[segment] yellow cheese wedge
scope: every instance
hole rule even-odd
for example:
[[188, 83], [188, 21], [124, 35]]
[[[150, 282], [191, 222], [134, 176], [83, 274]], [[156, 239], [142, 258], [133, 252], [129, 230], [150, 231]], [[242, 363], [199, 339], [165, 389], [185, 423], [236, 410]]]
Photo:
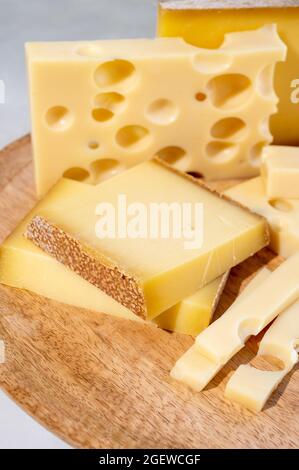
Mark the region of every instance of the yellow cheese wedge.
[[228, 273], [226, 273], [199, 290], [194, 294], [188, 297], [166, 311], [154, 319], [154, 321], [160, 328], [188, 335], [196, 336], [208, 326], [211, 321], [226, 283], [228, 277]]
[[299, 251], [299, 200], [291, 199], [275, 199], [268, 201], [261, 176], [253, 179], [240, 184], [224, 192], [229, 197], [247, 207], [251, 210], [265, 217], [269, 223], [270, 229], [270, 247], [277, 253], [286, 258]]
[[[297, 301], [281, 314], [270, 327], [261, 341], [256, 359], [262, 359], [265, 363], [266, 367], [270, 365], [270, 370], [261, 370], [249, 364], [240, 366], [232, 376], [226, 386], [225, 395], [228, 399], [234, 401], [255, 412], [260, 412], [275, 389], [276, 389], [283, 379], [298, 362], [299, 330], [299, 302]], [[273, 368], [271, 371], [271, 364]]]
[[[38, 216], [33, 219], [25, 234], [44, 250], [143, 318], [152, 319], [226, 272], [232, 267], [268, 244], [267, 224], [264, 219], [208, 190], [198, 180], [179, 173], [157, 160], [153, 160], [141, 164], [97, 186], [92, 186], [65, 179], [59, 182], [35, 212]], [[193, 213], [184, 226], [192, 236], [199, 231], [201, 245], [189, 247], [184, 236], [174, 236], [171, 229], [166, 237], [158, 231], [157, 236], [150, 235], [155, 221], [149, 220], [146, 232], [132, 237], [129, 233], [116, 231], [98, 238], [96, 228], [101, 218], [96, 215], [96, 209], [101, 202], [109, 205], [118, 220], [137, 204], [145, 211], [145, 221], [154, 208], [178, 206], [180, 213], [185, 203], [192, 208], [201, 203], [204, 209], [202, 224]], [[158, 226], [163, 226], [168, 216], [159, 210]], [[177, 224], [170, 214], [170, 226], [177, 228], [183, 224]], [[120, 207], [120, 197], [126, 201], [126, 207]], [[128, 219], [128, 226], [137, 220]]]
[[277, 24], [279, 34], [288, 47], [288, 54], [286, 62], [278, 65], [275, 77], [275, 88], [280, 100], [278, 114], [271, 118], [271, 129], [275, 138], [275, 143], [282, 145], [299, 145], [298, 123], [299, 115], [299, 57], [298, 34], [299, 5], [297, 0], [233, 0], [229, 1], [217, 0], [212, 1], [208, 0], [160, 0], [158, 27], [158, 34], [163, 37], [182, 37], [189, 43], [200, 47], [211, 48], [217, 48], [222, 44], [225, 34], [236, 31], [256, 30], [266, 24], [273, 23]]
[[38, 195], [44, 195], [59, 178], [63, 176], [94, 184], [157, 155], [180, 170], [201, 173], [211, 179], [253, 176], [257, 174], [263, 146], [272, 140], [269, 130], [269, 118], [277, 109], [277, 98], [273, 89], [273, 73], [276, 62], [285, 59], [286, 48], [276, 32], [275, 26], [268, 26], [258, 31], [229, 34], [219, 50], [202, 50], [187, 44], [182, 39], [166, 39], [53, 43], [31, 43], [26, 46], [29, 72], [32, 116], [32, 131], [37, 189]]
[[265, 189], [268, 200], [278, 199], [299, 198], [299, 148], [295, 147], [281, 146], [273, 146], [266, 146], [263, 152], [261, 173], [262, 175]]
[[[131, 320], [141, 321], [141, 319], [102, 291], [91, 284], [23, 237], [24, 230], [34, 215], [34, 210], [5, 241], [0, 247], [0, 282], [11, 287], [25, 289], [63, 303]], [[227, 278], [226, 274], [203, 288], [171, 309], [155, 319], [155, 323], [161, 328], [176, 332], [195, 336], [200, 331], [208, 325], [218, 301]], [[170, 318], [173, 312], [174, 318]]]
[[255, 289], [250, 292], [229, 308], [224, 315], [213, 323], [196, 338], [195, 343], [178, 361], [171, 372], [171, 376], [177, 380], [185, 383], [195, 390], [199, 391], [203, 389], [221, 369], [239, 350], [243, 348], [246, 341], [251, 335], [257, 335], [278, 315], [299, 298], [299, 252], [284, 262], [272, 273], [260, 282]]

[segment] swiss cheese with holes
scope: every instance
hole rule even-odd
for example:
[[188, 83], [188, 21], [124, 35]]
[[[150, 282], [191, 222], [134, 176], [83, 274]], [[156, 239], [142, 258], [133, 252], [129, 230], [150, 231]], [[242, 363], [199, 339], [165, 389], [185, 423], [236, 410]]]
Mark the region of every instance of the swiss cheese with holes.
[[272, 140], [269, 128], [269, 118], [277, 109], [277, 99], [273, 87], [273, 75], [276, 62], [285, 59], [287, 49], [276, 32], [275, 26], [267, 26], [257, 31], [228, 34], [221, 48], [210, 50], [196, 48], [179, 39], [126, 40], [86, 42], [45, 43], [31, 43], [26, 46], [29, 72], [32, 119], [32, 130], [37, 188], [39, 196], [45, 194], [61, 175], [94, 184], [154, 156], [159, 156], [180, 170], [199, 173], [210, 179], [248, 177], [258, 174], [262, 148]]
[[[63, 183], [59, 184], [60, 189], [53, 189], [26, 217], [0, 246], [0, 282], [9, 286], [28, 290], [59, 302], [131, 320], [141, 320], [136, 315], [99, 289], [43, 251], [23, 236], [27, 226], [35, 215], [54, 204], [63, 206], [66, 195], [64, 191], [69, 185], [77, 191], [76, 186], [80, 184], [66, 179], [66, 187]], [[155, 322], [160, 328], [195, 336], [209, 324], [217, 306], [228, 276], [228, 272], [166, 311], [156, 318]]]

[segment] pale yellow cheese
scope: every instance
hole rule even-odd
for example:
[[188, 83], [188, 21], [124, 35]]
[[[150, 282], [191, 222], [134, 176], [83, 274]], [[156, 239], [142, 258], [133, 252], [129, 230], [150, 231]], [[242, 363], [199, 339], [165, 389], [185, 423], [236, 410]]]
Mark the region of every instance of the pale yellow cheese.
[[[92, 186], [65, 179], [60, 181], [35, 211], [40, 217], [34, 221], [27, 234], [32, 240], [37, 233], [39, 240], [35, 240], [42, 248], [66, 264], [102, 289], [122, 302], [137, 314], [152, 319], [226, 272], [232, 267], [256, 252], [268, 243], [266, 222], [262, 218], [209, 191], [196, 180], [178, 173], [154, 160], [141, 164], [97, 186]], [[119, 195], [126, 198], [127, 207], [137, 202], [150, 213], [152, 204], [159, 207], [161, 203], [169, 205], [174, 203], [181, 208], [183, 204], [203, 204], [203, 246], [189, 249], [184, 238], [174, 238], [170, 232], [166, 239], [160, 235], [156, 238], [149, 236], [132, 238], [128, 236], [107, 236], [101, 239], [97, 237], [95, 228], [99, 218], [96, 214], [96, 208], [100, 202], [109, 203], [118, 215]], [[107, 271], [118, 278], [112, 282], [107, 282]], [[194, 214], [188, 224], [193, 231]], [[62, 232], [53, 231], [53, 226], [58, 226]], [[47, 228], [42, 224], [45, 220], [49, 222]], [[82, 259], [89, 258], [88, 264]], [[74, 245], [77, 251], [74, 257]], [[135, 297], [133, 301], [131, 291]]]
[[185, 383], [195, 390], [199, 391], [203, 389], [221, 369], [239, 350], [243, 348], [246, 341], [251, 335], [257, 335], [279, 314], [299, 298], [299, 252], [284, 262], [272, 273], [261, 281], [254, 290], [250, 292], [229, 308], [224, 315], [213, 323], [196, 338], [195, 345], [180, 358], [171, 372], [172, 377]]
[[299, 147], [275, 146], [266, 146], [263, 151], [261, 172], [266, 193], [268, 200], [278, 199], [299, 198]]
[[196, 336], [209, 325], [216, 309], [221, 295], [226, 283], [228, 277], [228, 273], [226, 273], [199, 290], [194, 294], [188, 297], [166, 311], [154, 319], [154, 321], [160, 328], [185, 334]]
[[112, 298], [91, 284], [45, 253], [23, 237], [19, 229], [17, 234], [7, 240], [0, 248], [0, 282], [9, 286], [28, 290], [56, 301], [75, 306], [131, 320], [140, 320], [139, 318]]
[[299, 5], [298, 0], [189, 0], [160, 0], [160, 5], [158, 23], [158, 35], [164, 37], [182, 37], [189, 43], [199, 47], [212, 48], [217, 48], [222, 44], [225, 34], [236, 31], [243, 31], [254, 30], [266, 24], [273, 23], [277, 24], [278, 33], [288, 47], [287, 61], [278, 65], [275, 75], [275, 89], [279, 98], [279, 104], [278, 113], [271, 117], [271, 130], [274, 136], [276, 145], [299, 145], [298, 121], [299, 117], [299, 52], [298, 35]]
[[[41, 250], [23, 237], [24, 230], [34, 214], [34, 210], [5, 241], [0, 247], [0, 282], [11, 287], [25, 289], [63, 303], [119, 317], [130, 320], [141, 321], [139, 317], [97, 288]], [[209, 324], [209, 320], [216, 305], [222, 288], [228, 275], [224, 275], [203, 288], [171, 309], [175, 312], [173, 321], [168, 310], [155, 319], [155, 323], [161, 328], [180, 333], [195, 335]]]
[[[177, 380], [183, 382], [187, 385], [196, 390], [201, 390], [211, 379], [218, 371], [215, 364], [203, 356], [198, 347], [194, 344], [177, 362], [170, 375]], [[234, 305], [244, 298], [249, 293], [253, 291], [262, 281], [268, 277], [270, 271], [266, 268], [262, 268], [259, 272], [243, 290], [234, 303]], [[199, 378], [199, 370], [201, 383], [198, 382]]]
[[281, 370], [260, 370], [249, 364], [241, 365], [231, 377], [226, 387], [225, 396], [229, 399], [238, 403], [251, 410], [256, 412], [261, 411], [264, 406], [271, 395], [283, 379], [298, 362], [299, 332], [299, 301], [297, 301], [283, 312], [279, 316], [267, 331], [260, 344], [257, 358], [264, 358], [271, 363], [272, 362], [282, 363]]
[[273, 87], [273, 75], [276, 62], [286, 59], [286, 48], [272, 25], [256, 31], [229, 34], [218, 50], [197, 49], [180, 39], [168, 39], [51, 43], [31, 43], [26, 46], [29, 72], [32, 119], [32, 132], [37, 190], [43, 196], [62, 175], [94, 184], [156, 155], [184, 171], [201, 173], [209, 179], [215, 179], [254, 176], [258, 173], [262, 148], [272, 140], [268, 124], [270, 116], [277, 111], [277, 99]]
[[268, 201], [261, 176], [235, 186], [224, 193], [251, 210], [265, 217], [269, 223], [270, 229], [270, 245], [273, 251], [286, 258], [299, 251], [299, 200], [291, 199], [275, 199]]

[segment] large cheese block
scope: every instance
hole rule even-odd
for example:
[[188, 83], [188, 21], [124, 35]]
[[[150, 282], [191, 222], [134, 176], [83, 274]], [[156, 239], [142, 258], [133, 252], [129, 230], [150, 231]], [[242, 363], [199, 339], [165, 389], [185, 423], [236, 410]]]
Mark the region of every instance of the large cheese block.
[[299, 200], [295, 199], [284, 199], [276, 198], [268, 200], [263, 181], [261, 177], [257, 177], [242, 183], [226, 191], [225, 194], [229, 197], [255, 212], [261, 215], [267, 219], [270, 229], [270, 247], [278, 254], [286, 258], [299, 251]]
[[228, 1], [218, 0], [160, 0], [160, 5], [158, 27], [158, 35], [169, 37], [182, 37], [189, 43], [200, 47], [211, 48], [218, 48], [221, 44], [226, 33], [236, 31], [253, 30], [259, 28], [268, 23], [273, 23], [277, 24], [279, 34], [288, 47], [288, 53], [286, 62], [278, 65], [275, 77], [275, 88], [280, 100], [278, 114], [271, 118], [271, 129], [275, 138], [275, 143], [282, 145], [299, 145], [298, 125], [299, 113], [298, 96], [299, 80], [299, 53], [298, 36], [299, 2], [295, 0], [232, 0]]
[[[228, 198], [223, 198], [207, 189], [196, 179], [176, 171], [156, 160], [143, 163], [96, 186], [63, 179], [53, 188], [27, 228], [26, 236], [44, 250], [143, 318], [152, 319], [226, 272], [231, 268], [268, 244], [267, 224], [264, 219], [231, 202]], [[191, 208], [190, 218], [182, 215], [181, 222], [176, 218], [178, 209], [180, 215], [186, 204]], [[100, 215], [102, 208], [101, 202], [105, 203], [113, 220]], [[142, 219], [133, 216], [137, 204]], [[197, 216], [198, 205], [203, 208], [202, 218]], [[107, 230], [98, 231], [99, 224], [108, 225]], [[175, 215], [171, 212], [175, 206]]]
[[257, 335], [281, 313], [299, 299], [299, 252], [282, 263], [274, 272], [261, 280], [256, 287], [231, 306], [220, 318], [213, 323], [196, 338], [195, 343], [176, 363], [171, 373], [174, 378], [185, 383], [195, 390], [201, 391], [231, 358], [244, 347], [246, 341], [252, 335]]
[[[29, 222], [41, 205], [38, 205], [21, 223], [15, 230], [3, 243], [0, 247], [0, 282], [11, 287], [28, 290], [59, 302], [130, 320], [142, 321], [138, 316], [96, 287], [43, 251], [25, 238], [23, 234]], [[160, 327], [168, 330], [195, 336], [205, 327], [208, 326], [228, 276], [224, 275], [207, 285], [191, 296], [185, 299], [155, 319], [155, 323]]]
[[272, 140], [268, 124], [271, 115], [277, 111], [277, 98], [273, 89], [273, 75], [276, 62], [285, 59], [286, 48], [272, 25], [258, 31], [229, 34], [219, 50], [198, 49], [179, 39], [165, 39], [27, 44], [27, 49], [32, 117], [32, 132], [37, 190], [39, 195], [44, 195], [57, 180], [63, 176], [95, 184], [156, 155], [183, 171], [199, 173], [210, 179], [244, 177], [257, 174], [263, 146]]

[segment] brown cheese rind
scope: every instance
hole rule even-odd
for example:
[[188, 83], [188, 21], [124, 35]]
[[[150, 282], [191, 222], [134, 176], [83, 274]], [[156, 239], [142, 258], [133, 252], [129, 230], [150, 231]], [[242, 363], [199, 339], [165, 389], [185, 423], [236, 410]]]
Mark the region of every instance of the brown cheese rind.
[[213, 10], [217, 9], [221, 10], [226, 9], [246, 9], [269, 8], [290, 8], [299, 7], [299, 0], [159, 0], [159, 3], [163, 9], [170, 10]]
[[111, 264], [108, 260], [100, 259], [88, 248], [83, 246], [83, 244], [67, 233], [46, 219], [40, 216], [35, 216], [28, 226], [23, 236], [30, 240], [41, 249], [47, 253], [95, 286], [140, 317], [146, 320], [146, 307], [143, 292], [137, 280], [122, 271], [115, 265]]

